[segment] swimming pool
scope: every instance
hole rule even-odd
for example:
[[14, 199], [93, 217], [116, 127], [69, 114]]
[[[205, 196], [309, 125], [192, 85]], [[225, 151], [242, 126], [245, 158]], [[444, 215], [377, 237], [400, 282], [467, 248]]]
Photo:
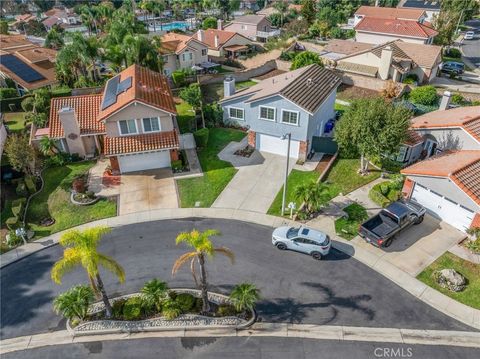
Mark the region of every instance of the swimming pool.
[[[158, 31], [164, 31], [179, 30], [186, 31], [188, 27], [189, 27], [187, 22], [185, 21], [175, 21], [173, 22], [161, 24], [157, 23], [155, 29]], [[153, 25], [150, 25], [149, 28], [150, 31], [154, 31], [154, 29]]]

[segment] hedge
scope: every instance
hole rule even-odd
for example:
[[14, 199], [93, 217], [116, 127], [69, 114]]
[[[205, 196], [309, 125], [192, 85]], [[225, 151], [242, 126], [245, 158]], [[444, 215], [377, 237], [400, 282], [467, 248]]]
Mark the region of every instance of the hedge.
[[18, 93], [16, 89], [14, 88], [0, 88], [0, 99], [5, 99], [14, 98], [18, 96]]
[[377, 204], [383, 208], [387, 206], [391, 203], [396, 201], [400, 199], [401, 195], [401, 187], [394, 181], [384, 181], [386, 182], [379, 183], [372, 187], [369, 193], [369, 198]]
[[186, 76], [184, 72], [182, 71], [176, 71], [172, 73], [172, 79], [175, 84], [177, 87], [181, 87], [185, 85], [185, 80]]
[[208, 128], [203, 128], [199, 130], [198, 129], [195, 133], [194, 131], [194, 136], [196, 143], [197, 147], [203, 148], [207, 146], [209, 136], [209, 132]]
[[438, 97], [436, 89], [434, 86], [430, 85], [426, 86], [417, 87], [412, 90], [409, 95], [409, 100], [416, 104], [431, 106], [437, 104], [438, 100]]
[[[1, 112], [22, 111], [21, 102], [26, 98], [31, 96], [33, 95], [26, 95], [22, 97], [18, 97], [3, 99], [0, 100], [0, 110]], [[10, 104], [16, 107], [13, 109], [10, 108]]]
[[383, 195], [380, 191], [378, 184], [373, 187], [372, 188], [369, 193], [369, 198], [374, 202], [383, 208], [387, 206], [390, 202], [390, 200]]

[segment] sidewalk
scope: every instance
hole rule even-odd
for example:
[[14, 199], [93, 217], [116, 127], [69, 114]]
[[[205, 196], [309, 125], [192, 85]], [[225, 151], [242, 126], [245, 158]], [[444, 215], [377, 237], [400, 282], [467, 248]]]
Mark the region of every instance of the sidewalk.
[[[338, 237], [332, 227], [333, 218], [325, 217], [323, 221], [312, 223], [313, 227], [327, 232], [332, 239], [333, 247], [351, 256], [384, 276], [420, 300], [445, 314], [474, 328], [480, 329], [480, 310], [469, 307], [433, 289], [383, 258], [377, 253], [367, 250], [356, 244]], [[129, 214], [100, 220], [81, 225], [75, 228], [80, 230], [95, 226], [104, 225], [112, 227], [119, 227], [130, 224], [161, 220], [196, 217], [201, 218], [217, 218], [244, 221], [272, 227], [276, 227], [284, 225], [298, 226], [299, 223], [285, 219], [256, 212], [234, 209], [208, 208], [176, 208], [172, 209], [160, 209]], [[22, 258], [57, 243], [62, 234], [61, 232], [17, 248], [0, 256], [1, 268]]]

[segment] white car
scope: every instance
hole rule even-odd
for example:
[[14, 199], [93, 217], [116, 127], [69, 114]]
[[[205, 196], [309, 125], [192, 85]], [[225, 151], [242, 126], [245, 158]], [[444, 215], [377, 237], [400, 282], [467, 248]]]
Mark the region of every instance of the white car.
[[320, 260], [329, 253], [331, 246], [331, 242], [329, 236], [322, 232], [304, 226], [298, 227], [291, 227], [283, 226], [275, 229], [272, 235], [272, 244], [282, 251], [287, 249], [296, 251], [310, 255], [316, 260]]
[[469, 31], [465, 33], [464, 39], [466, 40], [470, 40], [474, 39], [475, 34], [474, 31]]

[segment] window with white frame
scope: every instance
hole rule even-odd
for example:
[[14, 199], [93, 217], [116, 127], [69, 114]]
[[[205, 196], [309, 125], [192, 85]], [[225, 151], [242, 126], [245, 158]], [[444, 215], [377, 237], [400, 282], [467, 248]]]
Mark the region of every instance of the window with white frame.
[[275, 121], [275, 108], [270, 107], [260, 106], [259, 110], [260, 114], [259, 118], [265, 120], [271, 121]]
[[160, 131], [160, 122], [158, 117], [154, 117], [150, 118], [143, 118], [142, 120], [144, 132], [156, 132]]
[[244, 120], [244, 110], [240, 108], [230, 107], [229, 110], [229, 116], [231, 119]]
[[139, 132], [137, 132], [136, 121], [132, 119], [128, 120], [122, 120], [118, 122], [119, 124], [120, 134], [122, 135], [135, 134]]
[[202, 56], [206, 56], [208, 52], [208, 49], [202, 49]]
[[295, 111], [282, 110], [282, 123], [285, 123], [294, 125], [298, 125], [298, 121], [299, 113]]

